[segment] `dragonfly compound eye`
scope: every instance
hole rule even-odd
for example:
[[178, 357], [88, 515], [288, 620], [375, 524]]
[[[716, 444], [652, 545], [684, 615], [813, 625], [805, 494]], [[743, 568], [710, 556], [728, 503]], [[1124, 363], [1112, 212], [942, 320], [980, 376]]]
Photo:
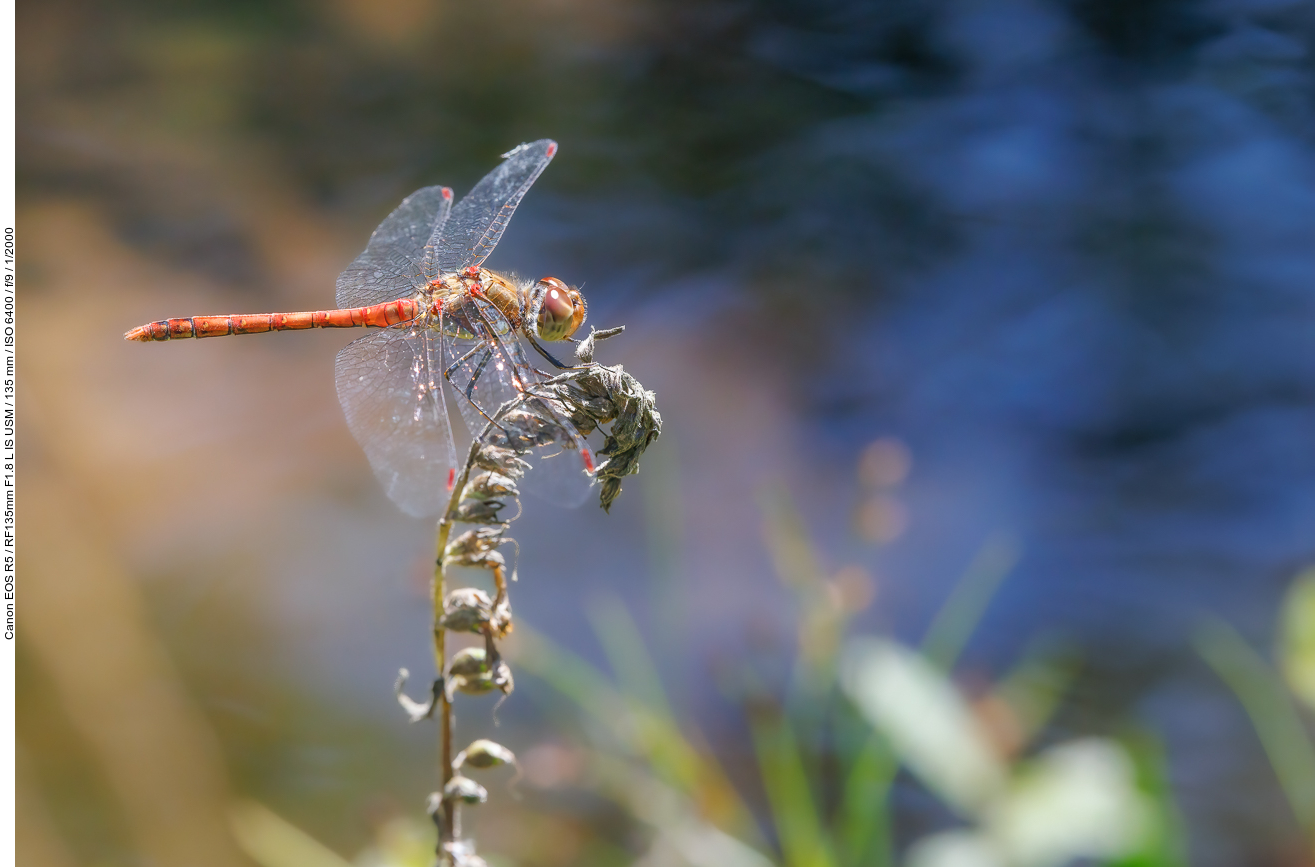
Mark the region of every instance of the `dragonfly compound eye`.
[[540, 280], [539, 285], [544, 293], [538, 316], [537, 326], [539, 334], [544, 340], [551, 341], [563, 340], [572, 335], [584, 321], [586, 308], [584, 300], [577, 290], [568, 286], [558, 278], [548, 277]]

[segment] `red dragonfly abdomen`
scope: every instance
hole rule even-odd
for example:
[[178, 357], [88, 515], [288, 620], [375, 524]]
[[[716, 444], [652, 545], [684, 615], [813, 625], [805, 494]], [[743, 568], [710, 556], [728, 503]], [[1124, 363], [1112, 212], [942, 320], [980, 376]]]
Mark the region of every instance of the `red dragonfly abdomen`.
[[421, 303], [416, 299], [401, 299], [364, 307], [307, 312], [202, 316], [161, 320], [135, 328], [125, 334], [125, 339], [144, 342], [293, 330], [316, 328], [385, 327], [414, 319], [421, 311]]

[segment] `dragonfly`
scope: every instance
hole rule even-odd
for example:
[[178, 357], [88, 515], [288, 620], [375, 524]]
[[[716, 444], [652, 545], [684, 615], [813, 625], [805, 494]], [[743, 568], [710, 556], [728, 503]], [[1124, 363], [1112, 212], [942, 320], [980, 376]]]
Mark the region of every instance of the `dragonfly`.
[[[125, 339], [146, 342], [316, 328], [361, 327], [378, 328], [344, 347], [335, 360], [337, 392], [349, 427], [391, 499], [406, 512], [417, 517], [437, 516], [447, 508], [458, 466], [446, 395], [450, 394], [472, 436], [533, 453], [541, 470], [528, 477], [549, 497], [573, 505], [584, 500], [595, 468], [591, 451], [560, 405], [535, 389], [551, 375], [529, 364], [525, 342], [555, 369], [570, 370], [544, 344], [571, 340], [586, 318], [587, 304], [578, 289], [555, 277], [526, 281], [481, 267], [500, 239], [522, 198], [558, 151], [557, 142], [544, 139], [516, 147], [455, 206], [450, 187], [429, 185], [408, 196], [373, 232], [365, 249], [337, 278], [336, 309], [306, 312], [198, 316], [159, 320], [127, 331]], [[515, 427], [498, 413], [515, 406]], [[577, 454], [578, 465], [564, 455]]]

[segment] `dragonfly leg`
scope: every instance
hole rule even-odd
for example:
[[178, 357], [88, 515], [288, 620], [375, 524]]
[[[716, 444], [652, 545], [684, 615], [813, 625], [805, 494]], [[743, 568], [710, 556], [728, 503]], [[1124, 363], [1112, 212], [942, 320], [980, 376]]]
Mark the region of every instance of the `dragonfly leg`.
[[488, 363], [492, 358], [493, 354], [493, 350], [485, 346], [485, 350], [478, 363], [466, 387], [465, 396], [473, 402], [473, 393], [478, 379], [483, 373]]
[[581, 370], [592, 365], [566, 365], [559, 361], [545, 349], [540, 344], [533, 336], [526, 334], [527, 338], [535, 350], [551, 363], [555, 367], [560, 370]]
[[[530, 367], [525, 360], [522, 348], [513, 338], [510, 342], [510, 346], [498, 336], [498, 332], [483, 306], [478, 305], [476, 311], [485, 329], [485, 333], [490, 346], [504, 353], [504, 357], [511, 366], [511, 374], [519, 392], [525, 392], [530, 384], [524, 380], [517, 370], [517, 363], [526, 368]], [[533, 371], [542, 375], [542, 371]], [[483, 302], [492, 307], [490, 302]]]
[[466, 354], [451, 364], [444, 372], [443, 376], [451, 382], [450, 374], [469, 359], [482, 350], [487, 350], [487, 346], [481, 345], [476, 345], [469, 350]]
[[[473, 393], [476, 382], [486, 367], [493, 354], [493, 350], [486, 346], [476, 346], [447, 368], [443, 374], [444, 378], [460, 392], [482, 416], [504, 434], [508, 433], [505, 428], [492, 418], [486, 412], [478, 403], [473, 400]], [[452, 373], [465, 362], [482, 350], [483, 355], [465, 388], [459, 388], [452, 379]]]

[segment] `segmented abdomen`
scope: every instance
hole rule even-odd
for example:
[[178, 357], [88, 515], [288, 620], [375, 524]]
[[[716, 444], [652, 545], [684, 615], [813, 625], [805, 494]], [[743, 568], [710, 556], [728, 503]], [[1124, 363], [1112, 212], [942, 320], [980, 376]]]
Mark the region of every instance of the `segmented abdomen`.
[[421, 304], [415, 299], [401, 299], [364, 307], [310, 312], [224, 315], [166, 319], [140, 326], [126, 333], [125, 339], [145, 342], [187, 338], [197, 338], [316, 328], [363, 327], [384, 327], [413, 319], [420, 313]]

